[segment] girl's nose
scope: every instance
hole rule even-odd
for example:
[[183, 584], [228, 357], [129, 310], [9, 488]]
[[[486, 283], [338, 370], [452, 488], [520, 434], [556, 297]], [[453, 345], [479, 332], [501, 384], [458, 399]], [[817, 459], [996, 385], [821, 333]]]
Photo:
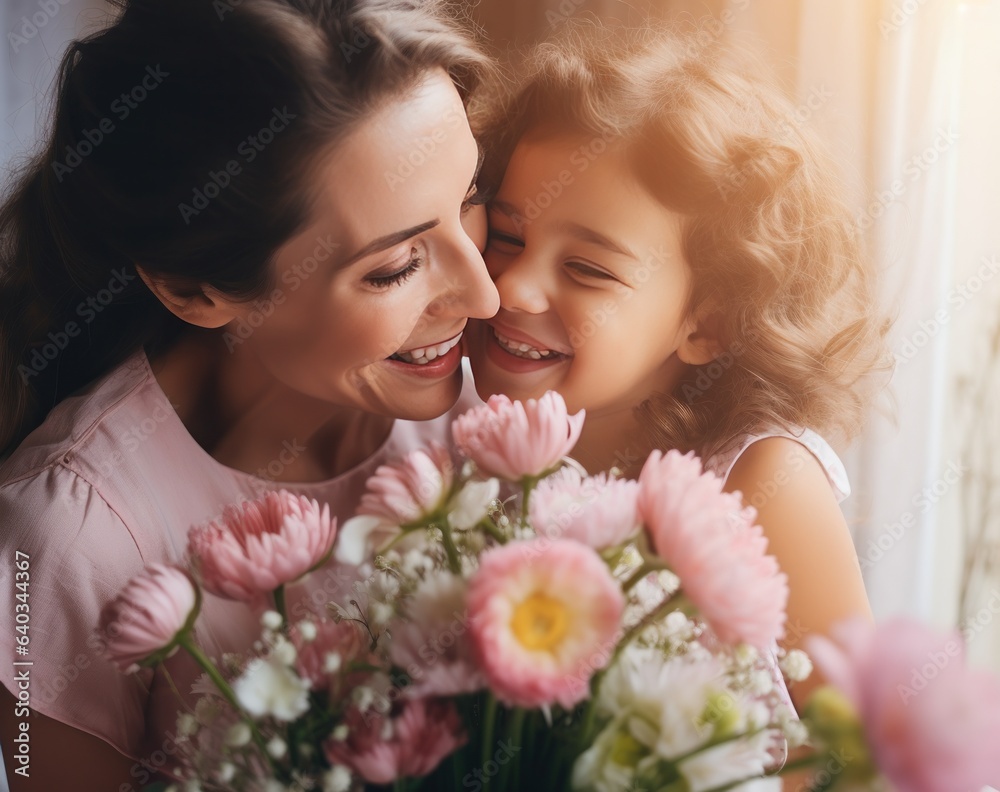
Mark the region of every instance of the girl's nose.
[[494, 281], [499, 294], [500, 306], [506, 311], [539, 314], [548, 310], [549, 305], [542, 267], [523, 253], [506, 262], [504, 266], [493, 269]]

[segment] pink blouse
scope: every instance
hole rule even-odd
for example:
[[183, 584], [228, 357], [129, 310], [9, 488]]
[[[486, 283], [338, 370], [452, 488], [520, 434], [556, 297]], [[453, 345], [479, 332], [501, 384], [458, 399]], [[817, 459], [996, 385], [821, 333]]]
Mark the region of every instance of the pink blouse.
[[[17, 696], [16, 673], [29, 670], [30, 707], [49, 717], [102, 738], [123, 753], [154, 768], [169, 770], [177, 711], [182, 708], [174, 686], [193, 704], [190, 685], [201, 673], [184, 651], [177, 652], [162, 666], [126, 676], [102, 656], [102, 640], [95, 630], [100, 610], [146, 563], [182, 560], [188, 528], [219, 516], [225, 505], [260, 496], [265, 490], [283, 488], [328, 503], [340, 522], [353, 515], [368, 476], [380, 465], [434, 439], [447, 443], [450, 422], [459, 413], [478, 403], [468, 370], [461, 399], [449, 414], [430, 422], [396, 421], [385, 443], [361, 465], [325, 482], [298, 484], [280, 483], [223, 466], [197, 444], [180, 420], [154, 376], [145, 353], [141, 348], [119, 367], [58, 405], [0, 467], [0, 588], [5, 602], [13, 603], [15, 591], [15, 553], [28, 560], [28, 655], [17, 656], [14, 604], [0, 608], [0, 683]], [[209, 656], [245, 649], [259, 633], [259, 617], [242, 604], [206, 595], [195, 629], [196, 640]], [[346, 590], [352, 581], [345, 569], [331, 565], [288, 589], [287, 604], [292, 620]], [[14, 667], [11, 659], [33, 663]], [[294, 454], [294, 440], [285, 449]]]

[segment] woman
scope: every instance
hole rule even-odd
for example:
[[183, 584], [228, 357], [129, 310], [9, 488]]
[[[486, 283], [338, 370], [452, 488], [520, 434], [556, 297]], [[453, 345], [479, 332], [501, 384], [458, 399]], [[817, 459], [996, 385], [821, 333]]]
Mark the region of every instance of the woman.
[[[52, 136], [16, 184], [0, 215], [3, 269], [1, 446], [10, 454], [0, 469], [4, 591], [24, 592], [30, 683], [26, 694], [10, 662], [3, 665], [0, 730], [15, 791], [23, 761], [13, 735], [22, 727], [13, 696], [30, 697], [30, 789], [135, 789], [171, 763], [174, 715], [196, 672], [178, 653], [161, 669], [124, 677], [101, 657], [102, 641], [92, 632], [101, 606], [147, 562], [180, 559], [189, 525], [217, 517], [225, 505], [279, 486], [328, 502], [342, 520], [349, 515], [374, 466], [444, 430], [445, 420], [415, 426], [452, 410], [462, 391], [460, 336], [469, 317], [489, 318], [499, 306], [479, 252], [486, 230], [474, 198], [479, 159], [463, 103], [485, 68], [484, 57], [434, 8], [403, 0], [242, 0], [131, 0], [114, 26], [71, 47], [61, 65]], [[243, 606], [208, 598], [199, 621], [197, 639], [214, 655], [241, 647], [258, 626]], [[318, 603], [343, 583], [333, 571], [315, 574], [305, 595]], [[2, 615], [4, 655], [16, 656], [15, 608]], [[15, 578], [14, 557], [28, 560], [26, 574]], [[293, 614], [313, 603], [288, 600]]]

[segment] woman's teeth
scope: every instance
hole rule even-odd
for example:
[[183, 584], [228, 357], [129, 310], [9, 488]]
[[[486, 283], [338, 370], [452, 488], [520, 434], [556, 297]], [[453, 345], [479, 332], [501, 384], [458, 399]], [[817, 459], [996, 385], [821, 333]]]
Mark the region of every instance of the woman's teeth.
[[559, 356], [562, 354], [552, 350], [544, 350], [533, 347], [527, 344], [515, 341], [504, 336], [498, 332], [495, 328], [491, 328], [500, 346], [509, 353], [515, 356], [536, 360], [545, 359]]
[[461, 339], [463, 334], [459, 333], [456, 337], [440, 344], [424, 348], [419, 348], [411, 350], [407, 352], [398, 352], [390, 357], [400, 360], [407, 363], [419, 365], [425, 365], [439, 357], [443, 356], [457, 345]]

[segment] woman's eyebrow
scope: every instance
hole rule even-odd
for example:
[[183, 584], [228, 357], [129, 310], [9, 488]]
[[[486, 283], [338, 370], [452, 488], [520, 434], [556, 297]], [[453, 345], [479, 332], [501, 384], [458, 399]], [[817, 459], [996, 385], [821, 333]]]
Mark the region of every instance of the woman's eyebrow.
[[338, 266], [345, 267], [369, 255], [389, 248], [427, 231], [440, 224], [441, 220], [436, 218], [412, 227], [381, 236], [370, 242], [343, 262]]

